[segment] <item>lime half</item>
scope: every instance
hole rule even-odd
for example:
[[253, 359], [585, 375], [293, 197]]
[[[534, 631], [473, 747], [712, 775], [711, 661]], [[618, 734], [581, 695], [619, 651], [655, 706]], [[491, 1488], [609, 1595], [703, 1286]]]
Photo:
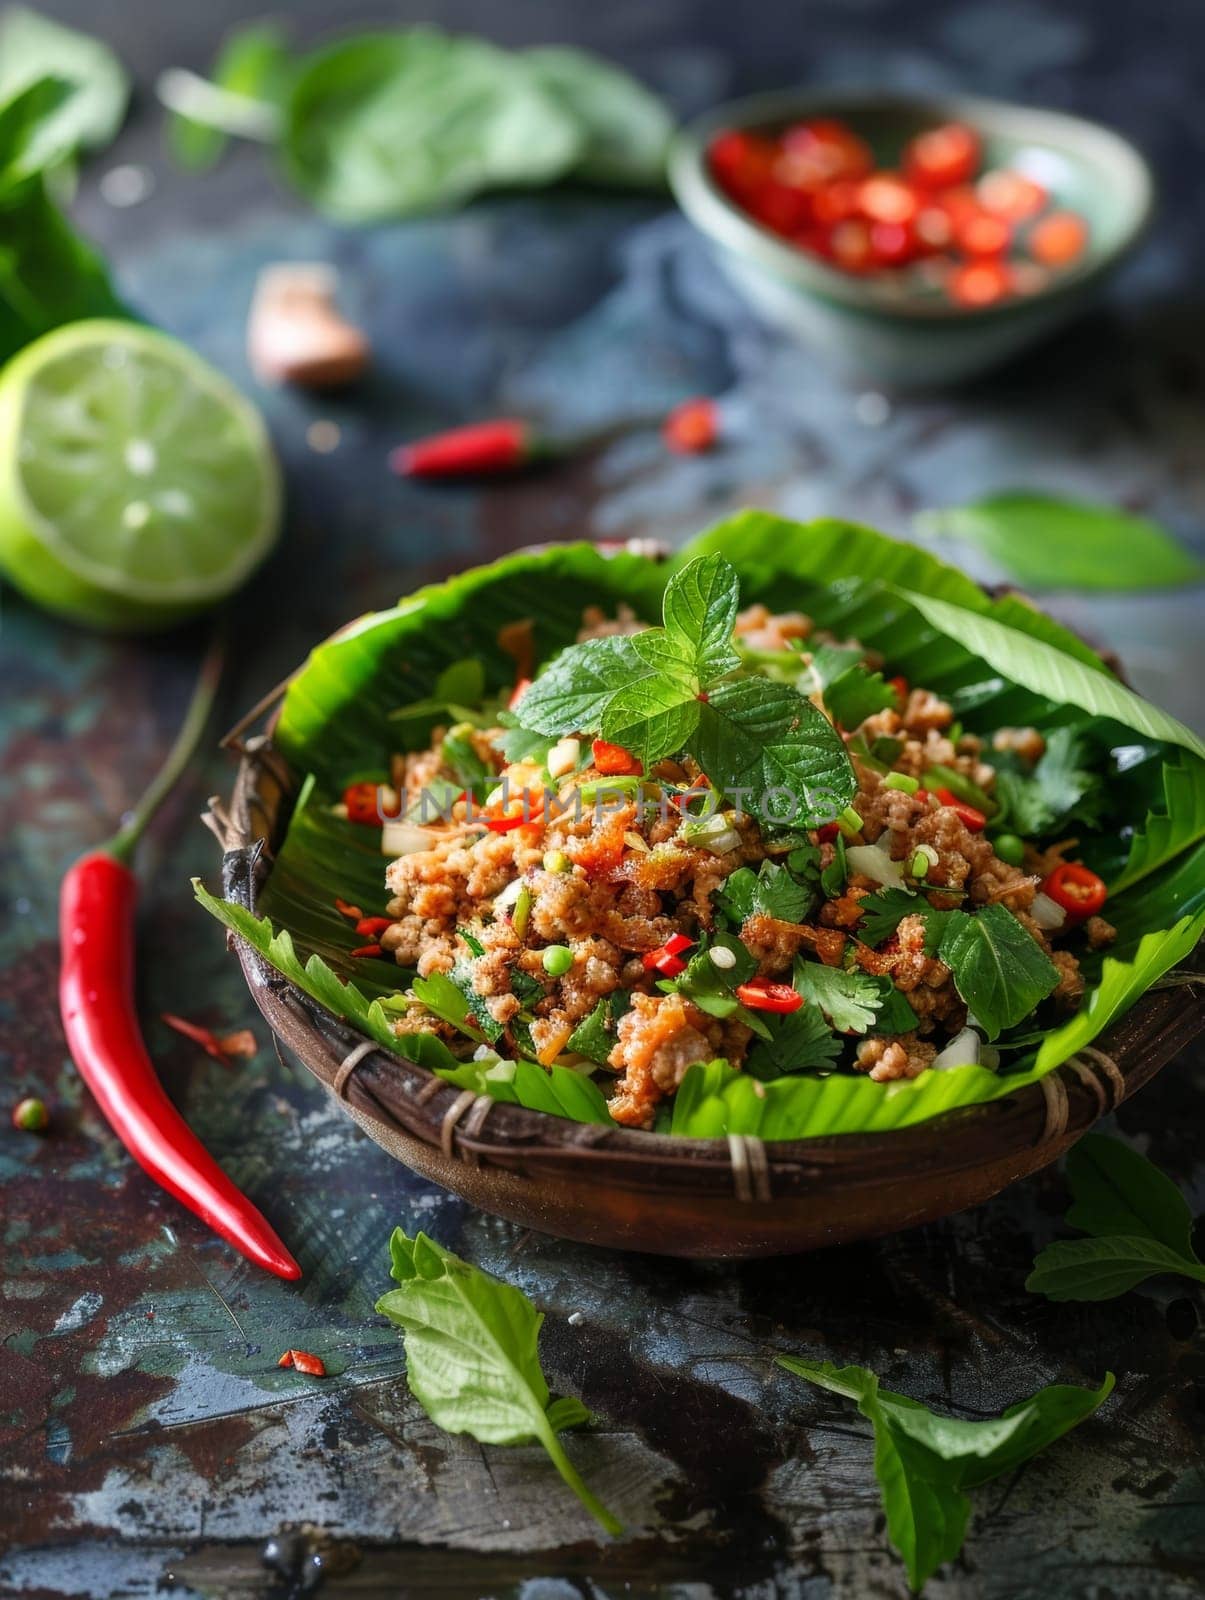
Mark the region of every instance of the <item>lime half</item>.
[[20, 352], [0, 373], [0, 567], [28, 597], [61, 614], [101, 628], [161, 627], [214, 604], [238, 587], [267, 554], [279, 532], [280, 472], [260, 413], [229, 382], [187, 347], [162, 333], [131, 323], [93, 319], [57, 329]]

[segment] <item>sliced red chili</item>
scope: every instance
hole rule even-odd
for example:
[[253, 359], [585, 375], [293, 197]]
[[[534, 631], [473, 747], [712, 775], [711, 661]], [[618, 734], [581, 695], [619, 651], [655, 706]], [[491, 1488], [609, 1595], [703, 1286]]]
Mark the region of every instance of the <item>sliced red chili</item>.
[[801, 1008], [805, 998], [789, 984], [774, 982], [761, 977], [736, 986], [736, 998], [749, 1009], [765, 1011], [780, 1014], [789, 1014]]
[[1074, 863], [1062, 863], [1051, 872], [1043, 885], [1043, 892], [1058, 905], [1074, 920], [1081, 920], [1098, 913], [1104, 905], [1107, 895], [1107, 886], [1098, 875], [1082, 865]]
[[[685, 969], [685, 963], [679, 959], [680, 953], [690, 948], [694, 941], [679, 933], [675, 933], [661, 946], [644, 954], [642, 958], [642, 963], [646, 971], [661, 971], [664, 976], [675, 976]], [[665, 964], [676, 966], [677, 971], [664, 971]]]
[[227, 1059], [215, 1034], [204, 1026], [192, 1023], [183, 1018], [171, 1013], [161, 1013], [161, 1020], [170, 1028], [198, 1045], [212, 1058], [223, 1062]]
[[834, 821], [823, 825], [817, 829], [817, 839], [819, 843], [834, 843], [840, 832], [838, 823]]
[[345, 790], [342, 798], [348, 814], [348, 820], [354, 823], [365, 825], [380, 826], [382, 820], [378, 784], [366, 781], [350, 785]]
[[336, 896], [334, 903], [335, 909], [344, 917], [354, 922], [358, 922], [364, 915], [361, 908]]
[[601, 774], [609, 776], [626, 775], [640, 776], [643, 772], [642, 763], [623, 746], [600, 739], [595, 739], [592, 743], [592, 754], [594, 766]]
[[277, 1365], [281, 1368], [292, 1367], [308, 1375], [317, 1376], [327, 1376], [325, 1365], [321, 1358], [308, 1352], [295, 1349], [288, 1349], [279, 1357]]
[[515, 710], [527, 689], [531, 686], [532, 679], [525, 676], [518, 679], [508, 701], [508, 710]]
[[540, 441], [526, 422], [510, 417], [472, 424], [427, 437], [394, 449], [389, 458], [390, 469], [402, 477], [448, 478], [505, 473], [519, 469], [540, 453]]
[[356, 934], [366, 938], [376, 938], [392, 925], [391, 919], [383, 916], [370, 917], [366, 916], [361, 918], [357, 923], [354, 930]]
[[382, 945], [374, 942], [353, 949], [350, 953], [352, 958], [359, 959], [376, 958], [383, 954]]
[[902, 707], [906, 704], [909, 694], [909, 685], [906, 677], [899, 675], [887, 680], [889, 685], [895, 692]]
[[[677, 454], [702, 454], [714, 447], [720, 435], [720, 415], [718, 407], [712, 399], [702, 397], [685, 401], [670, 412], [663, 423], [662, 432], [663, 441], [670, 451]], [[793, 227], [781, 231], [794, 231]]]
[[507, 816], [484, 818], [485, 826], [491, 831], [498, 833], [505, 833], [525, 825], [529, 825], [534, 819], [520, 814], [516, 816]]

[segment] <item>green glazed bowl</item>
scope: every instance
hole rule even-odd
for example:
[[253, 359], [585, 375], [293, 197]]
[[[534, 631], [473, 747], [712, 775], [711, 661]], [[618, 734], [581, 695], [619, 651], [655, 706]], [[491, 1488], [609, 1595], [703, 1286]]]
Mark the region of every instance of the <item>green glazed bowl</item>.
[[[725, 271], [769, 324], [822, 353], [839, 370], [895, 388], [935, 387], [965, 380], [1002, 364], [1080, 313], [1142, 236], [1153, 214], [1155, 189], [1151, 168], [1133, 145], [1103, 126], [1063, 113], [961, 95], [922, 96], [828, 89], [759, 95], [722, 106], [680, 132], [670, 156], [670, 182], [683, 211], [710, 240]], [[936, 294], [929, 298], [902, 289], [894, 274], [855, 277], [785, 243], [730, 201], [710, 175], [705, 153], [713, 136], [727, 127], [771, 132], [794, 120], [838, 116], [868, 140], [882, 165], [893, 166], [912, 134], [953, 119], [971, 124], [984, 139], [985, 167], [1014, 166], [1049, 189], [1054, 207], [1076, 210], [1088, 223], [1091, 241], [1082, 259], [1036, 293], [978, 310], [960, 308]]]

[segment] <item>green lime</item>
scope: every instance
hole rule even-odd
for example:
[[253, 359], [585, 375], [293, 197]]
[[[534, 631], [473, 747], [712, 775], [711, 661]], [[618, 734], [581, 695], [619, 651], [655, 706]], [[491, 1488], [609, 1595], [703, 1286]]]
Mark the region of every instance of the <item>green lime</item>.
[[113, 320], [92, 320], [54, 330], [23, 350], [0, 372], [0, 569], [33, 600], [73, 619], [109, 629], [163, 627], [212, 605], [237, 588], [268, 553], [279, 531], [280, 473], [260, 412], [225, 379], [184, 344], [144, 326]]

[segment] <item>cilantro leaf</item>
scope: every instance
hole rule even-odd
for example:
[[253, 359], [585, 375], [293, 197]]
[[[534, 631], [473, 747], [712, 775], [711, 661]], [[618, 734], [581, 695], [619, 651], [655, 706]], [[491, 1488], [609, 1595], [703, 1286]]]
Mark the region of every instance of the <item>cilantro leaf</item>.
[[894, 1035], [909, 1032], [917, 1026], [919, 1019], [904, 993], [897, 989], [889, 977], [884, 975], [873, 977], [881, 1002], [873, 1030], [880, 1035]]
[[798, 923], [803, 921], [816, 902], [816, 893], [806, 883], [802, 883], [786, 866], [765, 860], [757, 873], [747, 867], [737, 868], [714, 896], [716, 904], [738, 926], [754, 914], [767, 915], [783, 921]]
[[995, 1417], [972, 1421], [942, 1416], [906, 1396], [882, 1389], [876, 1374], [864, 1368], [778, 1356], [778, 1364], [791, 1373], [855, 1401], [874, 1429], [874, 1469], [881, 1488], [889, 1536], [904, 1560], [911, 1588], [918, 1592], [936, 1569], [959, 1554], [971, 1510], [965, 1492], [1014, 1470], [1095, 1412], [1112, 1391], [1114, 1380], [1110, 1372], [1097, 1390], [1067, 1385], [1049, 1385]]
[[1085, 742], [1069, 727], [1053, 729], [1046, 737], [1046, 748], [1029, 776], [1002, 764], [997, 773], [996, 796], [1008, 825], [1023, 837], [1034, 837], [1051, 831], [1074, 813], [1085, 823], [1092, 824], [1098, 819], [1103, 795], [1103, 779], [1083, 766], [1088, 754]]
[[590, 640], [567, 648], [554, 658], [523, 694], [515, 710], [524, 729], [549, 736], [595, 731], [601, 727], [603, 712], [615, 692], [643, 678], [655, 677], [655, 671], [640, 659], [627, 636], [617, 635]]
[[958, 992], [991, 1041], [1004, 1029], [1021, 1021], [1054, 989], [1059, 980], [1058, 970], [1014, 915], [1000, 904], [991, 904], [974, 915], [960, 911], [948, 912], [938, 954], [950, 969]]
[[560, 1429], [587, 1421], [590, 1415], [578, 1400], [552, 1402], [537, 1350], [543, 1316], [522, 1292], [467, 1263], [420, 1232], [413, 1240], [397, 1228], [390, 1241], [392, 1276], [400, 1286], [381, 1297], [375, 1309], [402, 1329], [405, 1341], [407, 1381], [414, 1396], [435, 1424], [451, 1433], [467, 1433], [484, 1444], [515, 1445], [536, 1442], [543, 1447], [567, 1484], [608, 1533], [623, 1531], [613, 1514], [592, 1494], [571, 1463], [557, 1435]]
[[841, 1052], [842, 1042], [832, 1031], [817, 1008], [805, 1005], [794, 1012], [769, 1021], [769, 1039], [754, 1042], [745, 1063], [745, 1071], [763, 1081], [793, 1072], [826, 1071], [832, 1068]]
[[830, 967], [800, 959], [795, 963], [794, 986], [810, 1002], [824, 1012], [832, 1026], [840, 1032], [865, 1033], [874, 1023], [882, 998], [875, 978], [863, 972]]
[[864, 897], [860, 902], [862, 917], [858, 931], [860, 939], [867, 945], [876, 946], [893, 936], [900, 922], [908, 915], [931, 908], [915, 894], [899, 888], [887, 888]]
[[[786, 683], [755, 677], [731, 680], [716, 687], [701, 706], [692, 749], [713, 783], [739, 799], [738, 790], [754, 794], [775, 817], [805, 824], [831, 820], [851, 802], [857, 783], [840, 735], [813, 704]], [[777, 791], [778, 805], [771, 804], [771, 791]]]
[[[676, 978], [659, 982], [658, 987], [665, 992], [678, 992], [688, 997], [700, 1010], [720, 1019], [735, 1018], [743, 1022], [762, 1038], [769, 1038], [769, 1028], [763, 1018], [743, 1006], [734, 993], [736, 986], [748, 980], [756, 973], [757, 961], [736, 935], [718, 934], [691, 958], [684, 972]], [[709, 951], [718, 947], [725, 949], [735, 958], [730, 968], [720, 968], [711, 960]]]

